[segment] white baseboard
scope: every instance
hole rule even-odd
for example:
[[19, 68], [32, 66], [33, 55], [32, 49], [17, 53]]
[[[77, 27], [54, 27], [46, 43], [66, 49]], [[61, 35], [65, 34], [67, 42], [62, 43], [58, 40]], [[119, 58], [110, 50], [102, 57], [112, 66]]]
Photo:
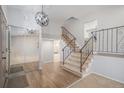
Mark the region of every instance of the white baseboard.
[[95, 72], [90, 72], [96, 74], [97, 74], [103, 77], [110, 79], [119, 83], [120, 83], [124, 84], [124, 82], [119, 80], [114, 79], [108, 76]]

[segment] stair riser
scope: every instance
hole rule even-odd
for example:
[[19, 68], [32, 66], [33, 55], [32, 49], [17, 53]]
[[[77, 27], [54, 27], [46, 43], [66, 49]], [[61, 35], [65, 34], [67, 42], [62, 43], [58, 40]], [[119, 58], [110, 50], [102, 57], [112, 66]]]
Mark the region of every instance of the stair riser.
[[63, 69], [77, 76], [81, 77], [88, 73], [88, 71], [87, 71], [89, 66], [88, 65], [86, 69], [82, 69], [82, 73], [80, 72], [76, 72], [68, 68], [63, 66]]
[[[80, 58], [78, 57], [72, 57], [72, 56], [67, 59], [70, 61], [80, 63]], [[91, 61], [91, 58], [88, 58], [87, 61]], [[85, 60], [85, 57], [84, 58]], [[87, 62], [86, 61], [86, 63], [87, 63]]]
[[68, 62], [66, 63], [72, 66], [76, 66], [74, 67], [80, 68], [80, 64], [79, 64], [72, 62]]
[[71, 56], [76, 57], [81, 57], [81, 54], [79, 53], [72, 53]]
[[[73, 66], [78, 67], [80, 68], [80, 62], [69, 61], [69, 60], [66, 62], [64, 63], [66, 63]], [[83, 66], [82, 68], [85, 67], [87, 67], [91, 62], [91, 60], [87, 60]]]
[[81, 73], [75, 72], [70, 69], [63, 66], [63, 69], [79, 77], [82, 77], [82, 74]]

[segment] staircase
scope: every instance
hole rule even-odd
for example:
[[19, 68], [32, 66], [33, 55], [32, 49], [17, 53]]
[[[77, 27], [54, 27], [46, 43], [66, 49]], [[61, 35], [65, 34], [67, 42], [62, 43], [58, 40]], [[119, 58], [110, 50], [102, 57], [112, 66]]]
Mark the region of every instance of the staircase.
[[65, 27], [62, 27], [62, 38], [63, 40], [67, 45], [62, 49], [63, 53], [63, 69], [64, 69], [80, 77], [81, 77], [87, 72], [88, 68], [90, 65], [92, 57], [92, 48], [93, 50], [92, 42], [93, 38], [91, 37], [80, 50], [79, 45], [76, 44], [76, 40], [75, 36], [70, 33]]
[[62, 36], [61, 34], [62, 39], [66, 44], [66, 46], [62, 49], [63, 53], [63, 66], [62, 64], [63, 69], [72, 73], [80, 77], [83, 77], [88, 71], [92, 61], [93, 56], [93, 52], [95, 54], [117, 56], [124, 54], [124, 26], [118, 26], [120, 27], [116, 27], [104, 29], [92, 32], [92, 36], [86, 42], [82, 47], [83, 48], [79, 48], [79, 46], [80, 45], [76, 44], [76, 40], [75, 36], [70, 33], [65, 27], [61, 27], [62, 29]]

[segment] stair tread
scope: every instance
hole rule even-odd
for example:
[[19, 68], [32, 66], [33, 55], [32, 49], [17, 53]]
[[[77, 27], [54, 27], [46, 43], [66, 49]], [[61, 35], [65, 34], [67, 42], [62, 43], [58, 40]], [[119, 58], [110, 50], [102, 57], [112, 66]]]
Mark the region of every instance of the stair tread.
[[[64, 64], [67, 65], [71, 67], [71, 68], [80, 69], [80, 64], [79, 64], [75, 62], [76, 63], [72, 62], [68, 62]], [[82, 67], [82, 69], [86, 69], [87, 67], [90, 63], [90, 61], [86, 62], [85, 62]]]
[[74, 52], [70, 55], [80, 55], [80, 52]]
[[79, 63], [80, 62], [80, 58], [74, 57], [69, 57], [68, 59], [69, 61], [78, 62]]
[[[71, 55], [68, 59], [68, 60], [73, 61], [80, 62], [80, 57], [79, 56], [75, 56]], [[87, 59], [87, 60], [91, 60], [92, 57], [89, 56]], [[86, 57], [83, 57], [84, 60]]]
[[77, 67], [80, 67], [80, 63], [79, 62], [67, 61], [66, 62], [66, 63]]
[[[68, 63], [71, 64], [71, 63], [77, 66], [80, 66], [80, 60], [69, 59], [64, 63]], [[91, 59], [87, 59], [84, 65], [86, 64], [86, 65], [90, 63], [91, 61]]]

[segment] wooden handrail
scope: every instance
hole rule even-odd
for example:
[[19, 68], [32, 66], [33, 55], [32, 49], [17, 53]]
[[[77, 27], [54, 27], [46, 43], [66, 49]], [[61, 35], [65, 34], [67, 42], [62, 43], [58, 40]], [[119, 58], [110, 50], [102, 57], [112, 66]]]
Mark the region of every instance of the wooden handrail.
[[114, 29], [124, 27], [124, 26], [118, 26], [114, 27], [104, 29], [102, 29], [95, 31], [92, 32], [99, 32], [104, 30], [105, 31], [112, 29]]
[[81, 53], [83, 49], [93, 37], [92, 35], [88, 40], [83, 46], [80, 50]]
[[63, 52], [65, 48], [69, 46], [72, 41], [75, 41], [75, 39], [72, 39], [62, 50]]
[[68, 33], [74, 38], [76, 39], [76, 37], [72, 34], [63, 26], [61, 28]]

